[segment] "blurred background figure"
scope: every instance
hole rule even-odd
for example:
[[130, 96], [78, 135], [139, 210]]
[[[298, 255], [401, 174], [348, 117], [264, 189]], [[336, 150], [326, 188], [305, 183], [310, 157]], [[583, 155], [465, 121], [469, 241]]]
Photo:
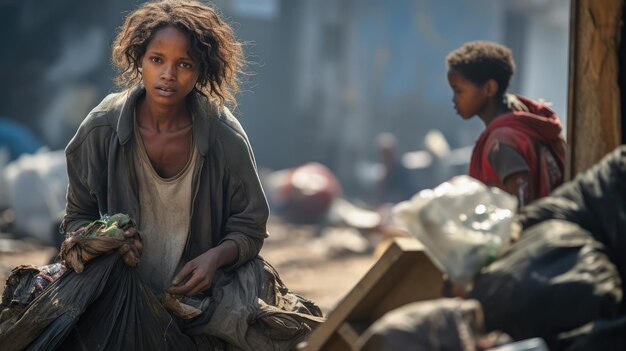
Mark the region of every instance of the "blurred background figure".
[[401, 161], [401, 156], [399, 152], [397, 138], [391, 133], [386, 132], [378, 135], [375, 140], [376, 147], [378, 152], [379, 162], [382, 167], [380, 176], [377, 186], [377, 202], [380, 206], [386, 203], [395, 203], [406, 200], [417, 191], [413, 176]]

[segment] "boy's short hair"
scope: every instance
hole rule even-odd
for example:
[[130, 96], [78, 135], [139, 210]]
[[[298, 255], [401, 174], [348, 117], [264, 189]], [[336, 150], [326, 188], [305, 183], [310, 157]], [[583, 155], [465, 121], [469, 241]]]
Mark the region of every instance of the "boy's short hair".
[[446, 58], [446, 64], [449, 69], [454, 69], [466, 78], [476, 84], [482, 85], [490, 79], [495, 80], [498, 84], [498, 95], [501, 96], [506, 92], [515, 69], [515, 65], [512, 53], [510, 49], [502, 45], [493, 42], [483, 41], [472, 41], [466, 43], [461, 47], [449, 53]]

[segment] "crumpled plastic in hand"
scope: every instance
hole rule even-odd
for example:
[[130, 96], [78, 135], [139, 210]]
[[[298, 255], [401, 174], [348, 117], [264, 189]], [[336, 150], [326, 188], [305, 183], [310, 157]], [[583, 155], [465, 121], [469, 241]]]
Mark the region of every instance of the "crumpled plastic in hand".
[[68, 268], [72, 268], [77, 273], [81, 273], [84, 268], [84, 264], [94, 258], [100, 255], [117, 249], [124, 244], [132, 244], [134, 238], [127, 238], [123, 236], [124, 231], [132, 227], [136, 227], [135, 223], [128, 215], [119, 213], [110, 216], [105, 214], [99, 219], [94, 221], [68, 236], [63, 243], [60, 250], [60, 255]]

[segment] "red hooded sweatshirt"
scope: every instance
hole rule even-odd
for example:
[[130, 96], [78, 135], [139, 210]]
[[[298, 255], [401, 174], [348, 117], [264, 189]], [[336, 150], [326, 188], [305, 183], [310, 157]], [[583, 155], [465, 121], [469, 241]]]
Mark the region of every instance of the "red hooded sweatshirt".
[[517, 95], [518, 99], [526, 106], [529, 112], [515, 111], [498, 117], [489, 124], [479, 138], [474, 148], [469, 169], [469, 175], [483, 182], [488, 185], [504, 189], [503, 181], [499, 178], [488, 158], [490, 150], [499, 143], [507, 144], [519, 153], [524, 159], [528, 166], [533, 189], [534, 199], [548, 195], [552, 190], [563, 182], [563, 175], [565, 160], [565, 142], [561, 136], [562, 126], [556, 113], [543, 103], [534, 101], [525, 97]]

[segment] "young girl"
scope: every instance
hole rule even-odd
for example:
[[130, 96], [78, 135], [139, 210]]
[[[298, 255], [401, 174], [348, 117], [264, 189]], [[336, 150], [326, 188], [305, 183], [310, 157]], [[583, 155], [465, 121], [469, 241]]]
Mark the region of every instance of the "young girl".
[[[243, 129], [225, 106], [224, 102], [233, 102], [238, 87], [236, 74], [243, 64], [242, 50], [230, 27], [222, 21], [212, 9], [199, 3], [183, 1], [164, 1], [156, 3], [148, 3], [128, 16], [114, 43], [113, 62], [120, 72], [117, 82], [128, 90], [107, 96], [87, 117], [66, 149], [69, 178], [69, 184], [64, 229], [70, 233], [105, 214], [126, 213], [138, 222], [143, 240], [143, 255], [139, 269], [158, 292], [188, 277], [185, 284], [173, 288], [173, 292], [190, 295], [206, 290], [216, 269], [226, 266], [237, 266], [257, 255], [266, 236], [267, 205], [257, 174], [251, 147]], [[173, 281], [179, 258], [186, 265]]]
[[[73, 233], [104, 214], [126, 213], [136, 221], [142, 236], [133, 245], [120, 248], [126, 262], [134, 265], [141, 254], [137, 270], [157, 296], [165, 290], [174, 295], [183, 295], [200, 299], [210, 295], [217, 270], [234, 271], [257, 257], [267, 233], [266, 226], [269, 210], [257, 173], [253, 152], [244, 130], [224, 104], [236, 102], [234, 96], [238, 89], [237, 75], [244, 64], [242, 49], [232, 30], [212, 8], [195, 1], [166, 0], [146, 3], [127, 17], [113, 45], [113, 64], [119, 69], [118, 84], [126, 90], [108, 96], [87, 116], [66, 149], [69, 184], [63, 230]], [[137, 236], [136, 230], [126, 236]], [[300, 333], [299, 340], [307, 333]]]
[[456, 112], [464, 119], [469, 119], [476, 115], [485, 123], [486, 129], [481, 135], [474, 148], [470, 166], [469, 175], [491, 186], [498, 187], [518, 197], [521, 206], [546, 195], [563, 182], [563, 176], [565, 157], [565, 143], [561, 135], [562, 127], [557, 114], [541, 102], [537, 102], [522, 96], [505, 93], [515, 69], [511, 51], [507, 48], [496, 43], [482, 41], [466, 42], [466, 44], [450, 53], [446, 59], [448, 70], [448, 81], [453, 92], [453, 101]]

